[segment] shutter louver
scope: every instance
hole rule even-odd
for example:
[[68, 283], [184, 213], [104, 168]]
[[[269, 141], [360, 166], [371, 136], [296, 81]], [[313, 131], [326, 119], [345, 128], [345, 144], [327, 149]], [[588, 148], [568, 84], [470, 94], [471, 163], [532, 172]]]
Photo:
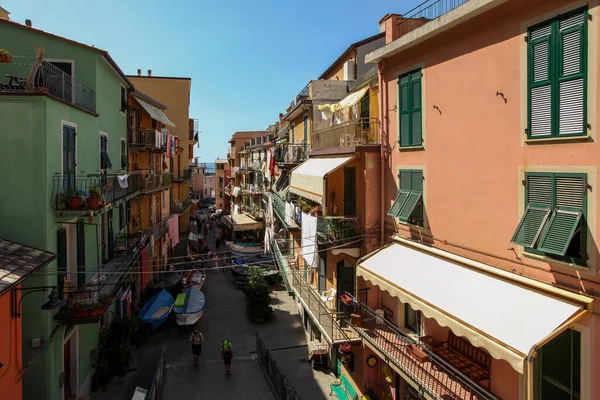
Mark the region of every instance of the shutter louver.
[[422, 143], [422, 124], [421, 101], [421, 83], [420, 72], [412, 73], [411, 86], [411, 102], [412, 100], [411, 109], [411, 146], [420, 146]]
[[537, 137], [550, 136], [552, 133], [552, 92], [551, 65], [552, 60], [550, 47], [552, 28], [551, 24], [532, 31], [530, 34], [531, 38], [530, 43], [530, 60], [532, 72], [530, 79], [530, 137]]
[[411, 183], [410, 189], [414, 191], [417, 191], [422, 192], [423, 188], [423, 175], [421, 171], [412, 171], [411, 174], [411, 179], [410, 183]]
[[511, 240], [512, 243], [526, 247], [533, 248], [537, 242], [543, 227], [547, 220], [551, 210], [550, 207], [542, 207], [529, 204]]
[[417, 191], [411, 191], [404, 205], [398, 214], [398, 218], [403, 222], [408, 222], [415, 209], [419, 203], [422, 196], [421, 192]]
[[569, 211], [561, 209], [556, 209], [542, 234], [538, 248], [542, 252], [564, 256], [574, 235], [580, 226], [581, 217], [582, 215], [581, 211]]
[[538, 384], [534, 384], [534, 390], [537, 386], [536, 400], [541, 399], [547, 400], [562, 399], [575, 400], [580, 399], [580, 351], [581, 353], [580, 337], [581, 333], [573, 329], [568, 329], [550, 341], [540, 349], [539, 360], [539, 373], [535, 375]]
[[399, 104], [398, 108], [399, 112], [399, 140], [400, 146], [410, 146], [409, 117], [410, 117], [409, 112], [408, 82], [409, 80], [408, 75], [399, 79], [399, 84], [398, 88], [399, 92]]
[[410, 192], [410, 191], [402, 189], [403, 190], [400, 190], [392, 206], [388, 212], [387, 215], [394, 217], [398, 217], [399, 214], [405, 204], [407, 199], [408, 199]]
[[568, 209], [583, 210], [584, 204], [584, 198], [586, 191], [586, 179], [583, 177], [578, 177], [556, 176], [556, 206], [562, 208]]
[[553, 197], [553, 178], [551, 174], [544, 175], [527, 175], [527, 200], [528, 204], [551, 207], [553, 206], [552, 195]]

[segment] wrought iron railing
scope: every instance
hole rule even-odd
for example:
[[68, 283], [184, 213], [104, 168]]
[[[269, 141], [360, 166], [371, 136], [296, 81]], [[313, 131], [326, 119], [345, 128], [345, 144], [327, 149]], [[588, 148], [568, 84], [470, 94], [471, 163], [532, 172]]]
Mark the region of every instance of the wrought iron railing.
[[256, 345], [256, 353], [258, 357], [259, 364], [268, 381], [275, 396], [276, 400], [301, 400], [301, 399], [285, 373], [276, 360], [273, 354], [259, 334], [255, 331]]
[[172, 179], [176, 181], [180, 181], [190, 179], [192, 174], [192, 169], [188, 167], [187, 169], [179, 169], [178, 171], [174, 171], [173, 174]]
[[[53, 179], [53, 187], [51, 199], [51, 207], [56, 210], [62, 210], [85, 211], [94, 210], [107, 204], [112, 203], [134, 193], [138, 192], [144, 188], [145, 184], [143, 176], [138, 173], [133, 173], [125, 179], [124, 175], [108, 174], [91, 174], [84, 177], [80, 177], [72, 175], [56, 175]], [[99, 201], [90, 201], [91, 198], [95, 198]], [[99, 199], [94, 195], [99, 194]]]
[[142, 193], [150, 193], [158, 190], [165, 189], [171, 186], [172, 182], [172, 173], [163, 173], [147, 172], [149, 173], [143, 174], [144, 178], [144, 188], [142, 189]]
[[310, 83], [309, 83], [296, 95], [292, 101], [289, 106], [289, 110], [288, 113], [290, 111], [297, 105], [304, 100], [308, 99], [310, 95]]
[[95, 95], [94, 90], [83, 84], [48, 61], [42, 60], [40, 63], [36, 57], [13, 56], [11, 63], [0, 63], [0, 93], [5, 92], [25, 92], [45, 94], [83, 109], [94, 113], [96, 112]]
[[426, 0], [409, 11], [405, 13], [402, 13], [402, 15], [395, 27], [394, 37], [397, 38], [410, 32], [452, 10], [469, 1], [470, 0]]
[[271, 195], [273, 200], [273, 209], [277, 215], [279, 219], [288, 229], [293, 228], [298, 228], [299, 226], [296, 220], [296, 217], [293, 212], [289, 215], [286, 214], [286, 203], [275, 191], [271, 191]]
[[323, 243], [335, 243], [336, 246], [340, 246], [346, 244], [353, 244], [357, 247], [360, 247], [361, 243], [357, 242], [357, 238], [361, 233], [361, 229], [358, 217], [346, 217], [342, 216], [338, 217], [334, 216], [328, 216], [326, 217], [318, 217], [317, 226], [317, 233], [319, 241]]
[[332, 148], [340, 148], [364, 145], [377, 145], [381, 144], [378, 118], [360, 118], [356, 120], [345, 122], [318, 130], [315, 130], [312, 134], [312, 151]]
[[276, 163], [282, 165], [287, 164], [291, 164], [293, 165], [301, 163], [307, 159], [307, 154], [310, 149], [309, 144], [280, 144], [275, 146], [273, 150], [273, 157]]
[[163, 141], [163, 134], [162, 132], [147, 128], [137, 129], [132, 130], [130, 127], [129, 132], [129, 146], [145, 146], [161, 150], [163, 149], [162, 145]]
[[[419, 342], [408, 335], [364, 304], [354, 299], [355, 306], [349, 323], [353, 330], [361, 336], [363, 340], [385, 355], [387, 360], [407, 375], [419, 386], [421, 390], [435, 399], [446, 400], [472, 399], [499, 400], [496, 396], [488, 391]], [[427, 356], [427, 360], [419, 360], [413, 356], [414, 352], [414, 348]]]
[[171, 209], [173, 213], [178, 214], [184, 213], [184, 212], [188, 210], [191, 205], [191, 199], [188, 198], [188, 199], [180, 201], [178, 200], [174, 200]]
[[199, 124], [199, 123], [198, 119], [189, 119], [189, 140], [198, 140]]

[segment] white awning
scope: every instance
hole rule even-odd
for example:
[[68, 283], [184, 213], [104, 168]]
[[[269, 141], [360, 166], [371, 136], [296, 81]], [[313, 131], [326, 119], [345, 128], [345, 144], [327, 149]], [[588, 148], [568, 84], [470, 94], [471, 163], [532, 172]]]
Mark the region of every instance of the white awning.
[[243, 231], [260, 229], [264, 227], [264, 221], [257, 221], [246, 215], [247, 214], [236, 214], [232, 216], [223, 216], [221, 220], [232, 227], [234, 231]]
[[533, 349], [558, 333], [560, 328], [589, 312], [593, 299], [526, 278], [437, 249], [397, 238], [397, 242], [380, 249], [361, 261], [356, 273], [420, 312], [426, 317], [435, 319], [438, 324], [450, 328], [454, 334], [467, 338], [474, 346], [485, 348], [493, 358], [507, 360], [517, 372], [523, 373], [525, 359]]
[[291, 172], [290, 191], [301, 196], [319, 203], [323, 204], [324, 188], [324, 177], [328, 174], [334, 171], [355, 158], [354, 156], [345, 156], [347, 157], [325, 158], [311, 158], [300, 165]]
[[350, 94], [343, 99], [337, 103], [320, 105], [318, 107], [319, 110], [329, 109], [329, 111], [334, 112], [344, 108], [352, 106], [360, 101], [365, 94], [369, 87], [364, 88]]
[[175, 127], [175, 124], [172, 123], [161, 109], [154, 106], [136, 97], [135, 96], [136, 101], [140, 104], [151, 117], [151, 118], [171, 127]]

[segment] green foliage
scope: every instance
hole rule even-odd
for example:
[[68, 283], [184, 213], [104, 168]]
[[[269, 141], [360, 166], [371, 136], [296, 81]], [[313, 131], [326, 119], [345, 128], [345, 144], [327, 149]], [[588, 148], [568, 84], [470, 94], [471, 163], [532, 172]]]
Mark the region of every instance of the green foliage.
[[244, 292], [247, 298], [247, 310], [249, 318], [253, 321], [260, 322], [270, 320], [273, 316], [273, 310], [270, 304], [270, 291], [271, 289], [264, 276], [262, 268], [258, 267], [250, 267], [248, 273], [248, 278], [244, 288]]
[[9, 57], [7, 58], [12, 58], [12, 53], [9, 51], [5, 49], [0, 49], [0, 56]]

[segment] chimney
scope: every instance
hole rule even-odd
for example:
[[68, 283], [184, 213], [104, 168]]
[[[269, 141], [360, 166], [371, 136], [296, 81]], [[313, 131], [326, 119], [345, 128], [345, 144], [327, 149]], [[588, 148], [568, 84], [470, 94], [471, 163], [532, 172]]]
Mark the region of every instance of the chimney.
[[25, 21], [25, 25], [29, 27], [32, 27], [32, 21], [30, 19], [26, 19]]
[[380, 32], [386, 32], [386, 44], [391, 42], [401, 36], [399, 30], [397, 26], [402, 19], [402, 14], [386, 14], [379, 22], [380, 28]]
[[141, 69], [137, 69], [137, 76], [141, 76]]
[[147, 70], [148, 76], [149, 77], [153, 76], [152, 75], [152, 70], [149, 69]]

